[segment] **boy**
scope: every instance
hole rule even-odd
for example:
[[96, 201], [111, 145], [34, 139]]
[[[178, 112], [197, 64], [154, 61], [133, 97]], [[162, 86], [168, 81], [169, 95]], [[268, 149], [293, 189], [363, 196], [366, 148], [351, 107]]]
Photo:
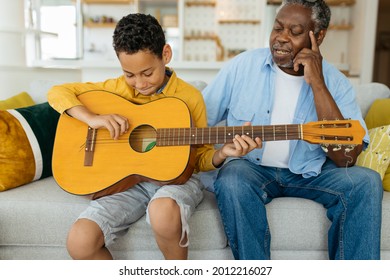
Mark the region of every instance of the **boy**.
[[[74, 83], [55, 86], [48, 92], [48, 100], [52, 107], [61, 113], [66, 113], [95, 129], [102, 128], [109, 130], [111, 137], [116, 139], [128, 130], [130, 121], [118, 114], [97, 115], [93, 113], [80, 102], [77, 97], [81, 93], [92, 90], [107, 90], [138, 104], [144, 104], [153, 100], [169, 96], [179, 98], [187, 104], [196, 127], [207, 127], [206, 109], [201, 93], [177, 77], [174, 71], [166, 67], [172, 56], [171, 47], [166, 43], [163, 31], [156, 19], [149, 15], [139, 14], [130, 14], [119, 21], [113, 34], [113, 46], [124, 73], [121, 77], [97, 83]], [[186, 259], [188, 254], [189, 218], [203, 197], [203, 187], [195, 173], [184, 185], [168, 185], [161, 187], [149, 182], [142, 182], [122, 192], [92, 200], [89, 207], [80, 216], [70, 230], [67, 241], [67, 249], [73, 259], [112, 259], [112, 255], [107, 248], [116, 238], [146, 213], [159, 247], [166, 259]], [[238, 156], [246, 153], [256, 147], [246, 145], [242, 137], [237, 136], [233, 144], [228, 144], [216, 152], [210, 144], [197, 148], [197, 162], [195, 168], [198, 171], [212, 170], [221, 165], [228, 156]]]

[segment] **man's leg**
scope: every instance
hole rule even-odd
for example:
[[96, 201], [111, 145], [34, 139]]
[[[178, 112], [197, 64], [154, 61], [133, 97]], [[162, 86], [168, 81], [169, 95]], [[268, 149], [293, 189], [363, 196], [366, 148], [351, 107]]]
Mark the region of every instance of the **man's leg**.
[[265, 203], [269, 202], [271, 198], [267, 194], [267, 188], [270, 188], [275, 181], [272, 176], [272, 169], [265, 168], [251, 163], [246, 160], [237, 159], [229, 162], [222, 167], [216, 180], [215, 185], [215, 191], [220, 212], [225, 229], [233, 254], [236, 259], [270, 259], [270, 233], [266, 214]]
[[332, 223], [328, 233], [328, 250], [330, 259], [380, 259], [380, 251], [381, 214], [383, 190], [380, 176], [376, 172], [366, 168], [356, 166], [348, 168], [337, 168], [329, 159], [324, 165], [321, 173], [317, 177], [313, 177], [306, 179], [300, 176], [291, 174], [287, 169], [283, 171], [290, 174], [283, 176], [282, 184], [284, 185], [284, 195], [307, 198], [321, 203], [327, 210], [327, 215]]

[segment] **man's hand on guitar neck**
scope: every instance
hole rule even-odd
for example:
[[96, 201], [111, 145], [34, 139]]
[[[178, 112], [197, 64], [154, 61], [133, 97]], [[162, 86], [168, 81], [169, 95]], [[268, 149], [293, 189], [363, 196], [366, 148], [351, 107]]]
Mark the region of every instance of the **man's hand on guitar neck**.
[[90, 127], [94, 129], [105, 128], [109, 131], [111, 138], [118, 139], [120, 135], [126, 133], [129, 128], [129, 124], [128, 119], [120, 115], [114, 114], [97, 115], [91, 112], [85, 106], [76, 106], [71, 108], [66, 111], [66, 113], [75, 118], [85, 123]]

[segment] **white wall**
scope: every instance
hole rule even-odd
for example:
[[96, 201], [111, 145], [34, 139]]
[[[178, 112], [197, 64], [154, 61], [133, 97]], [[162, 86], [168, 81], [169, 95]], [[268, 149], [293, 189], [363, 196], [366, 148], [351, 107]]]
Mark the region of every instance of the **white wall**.
[[1, 48], [0, 55], [0, 65], [19, 66], [25, 65], [24, 31], [24, 9], [23, 11], [24, 4], [24, 0], [15, 0], [11, 1], [7, 0], [0, 0], [0, 44]]
[[[33, 88], [33, 82], [40, 82], [45, 85], [49, 81], [59, 82], [57, 83], [76, 81], [81, 81], [81, 71], [74, 69], [55, 69], [22, 67], [0, 66], [0, 100], [5, 99], [21, 92], [25, 91], [37, 98], [36, 102], [41, 101], [43, 97], [44, 99], [46, 94], [45, 90], [43, 92], [37, 93], [35, 88]], [[41, 88], [45, 89], [44, 86]]]

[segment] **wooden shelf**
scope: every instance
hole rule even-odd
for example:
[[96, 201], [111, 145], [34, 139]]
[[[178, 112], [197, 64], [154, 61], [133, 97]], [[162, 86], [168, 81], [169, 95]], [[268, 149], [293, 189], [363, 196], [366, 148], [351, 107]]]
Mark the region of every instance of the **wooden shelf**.
[[356, 0], [326, 0], [326, 3], [330, 6], [350, 6], [355, 5]]
[[185, 36], [184, 39], [187, 40], [216, 40], [216, 36], [214, 35], [208, 35], [210, 36], [205, 35], [202, 35], [198, 36]]
[[[326, 0], [325, 2], [330, 6], [351, 6], [355, 4], [356, 2], [356, 0]], [[270, 5], [280, 5], [282, 2], [282, 0], [267, 0], [267, 4]]]
[[347, 24], [349, 25], [331, 25], [329, 26], [329, 30], [351, 30], [353, 29], [353, 25]]
[[133, 2], [133, 0], [82, 0], [82, 3], [89, 4], [129, 4]]
[[246, 20], [232, 19], [228, 19], [224, 20], [224, 19], [222, 20], [218, 20], [218, 23], [221, 24], [260, 24], [261, 21], [259, 20]]
[[115, 22], [111, 23], [100, 23], [90, 22], [86, 22], [85, 24], [84, 22], [84, 27], [89, 28], [115, 28], [116, 24]]
[[189, 7], [194, 6], [212, 6], [212, 7], [216, 6], [216, 2], [214, 1], [202, 1], [198, 2], [192, 1], [187, 1], [189, 2], [185, 2], [185, 5]]

